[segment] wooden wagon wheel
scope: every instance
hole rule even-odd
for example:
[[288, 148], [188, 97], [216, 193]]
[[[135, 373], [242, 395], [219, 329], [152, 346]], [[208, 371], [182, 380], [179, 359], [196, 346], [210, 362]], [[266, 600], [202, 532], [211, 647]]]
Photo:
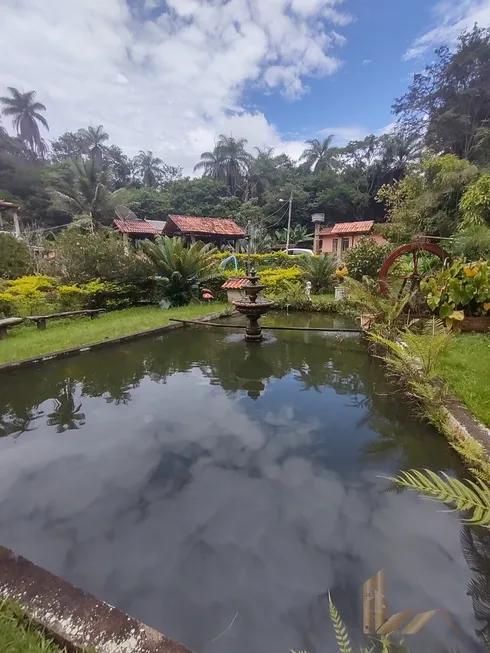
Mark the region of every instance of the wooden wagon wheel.
[[449, 258], [449, 254], [437, 244], [420, 242], [419, 243], [411, 243], [400, 247], [394, 250], [386, 259], [381, 269], [379, 276], [379, 281], [380, 291], [386, 295], [390, 294], [390, 290], [388, 280], [390, 270], [402, 256], [408, 253], [412, 253], [413, 261], [413, 269], [412, 273], [404, 276], [400, 275], [397, 278], [402, 280], [402, 285], [397, 294], [401, 297], [408, 283], [410, 292], [414, 292], [419, 287], [422, 276], [419, 271], [418, 258], [420, 252], [428, 252], [440, 258], [442, 262]]

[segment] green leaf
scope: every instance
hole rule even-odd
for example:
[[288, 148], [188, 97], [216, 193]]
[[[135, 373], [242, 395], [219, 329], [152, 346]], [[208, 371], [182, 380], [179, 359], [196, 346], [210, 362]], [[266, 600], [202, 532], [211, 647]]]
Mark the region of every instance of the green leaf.
[[454, 306], [451, 306], [449, 303], [445, 302], [440, 306], [439, 313], [440, 317], [444, 319], [445, 318], [451, 317], [452, 314], [454, 310]]

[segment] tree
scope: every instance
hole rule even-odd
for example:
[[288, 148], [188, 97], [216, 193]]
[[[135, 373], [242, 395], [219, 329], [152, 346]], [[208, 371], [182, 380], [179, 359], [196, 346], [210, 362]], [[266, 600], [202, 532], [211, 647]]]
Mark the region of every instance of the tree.
[[304, 161], [305, 167], [314, 172], [319, 172], [331, 168], [337, 154], [337, 149], [330, 147], [334, 137], [333, 133], [321, 141], [317, 139], [305, 141], [309, 147], [304, 150], [300, 158], [300, 161]]
[[161, 195], [169, 213], [185, 215], [206, 216], [216, 216], [217, 209], [222, 198], [229, 197], [229, 192], [225, 183], [211, 179], [207, 177], [193, 179], [185, 178], [167, 182], [163, 185]]
[[82, 133], [83, 129], [76, 132], [65, 132], [57, 139], [51, 142], [51, 158], [53, 162], [60, 162], [69, 159], [77, 160], [81, 158], [84, 151], [86, 141]]
[[134, 157], [133, 164], [136, 172], [140, 175], [143, 185], [152, 188], [156, 188], [163, 175], [163, 171], [162, 167], [163, 163], [162, 159], [155, 157], [151, 151], [143, 152], [145, 151], [140, 150], [139, 154]]
[[256, 198], [260, 200], [263, 198], [265, 192], [272, 186], [280, 182], [281, 174], [279, 167], [278, 157], [274, 157], [274, 148], [265, 148], [261, 149], [255, 146], [256, 156], [250, 160], [249, 168], [248, 181], [246, 194], [247, 198]]
[[97, 223], [108, 223], [111, 217], [109, 212], [115, 203], [115, 193], [110, 193], [107, 189], [107, 172], [97, 173], [94, 162], [89, 161], [73, 161], [61, 168], [51, 172], [50, 178], [51, 184], [48, 189], [53, 201], [54, 207], [67, 212], [72, 216], [85, 215], [91, 216], [92, 230]]
[[194, 170], [204, 170], [204, 175], [219, 180], [224, 180], [229, 188], [230, 194], [235, 195], [241, 190], [242, 194], [245, 190], [245, 182], [252, 159], [251, 155], [245, 150], [247, 139], [237, 139], [221, 134], [216, 144], [213, 152], [206, 152], [201, 155], [201, 161], [194, 168]]
[[28, 273], [31, 268], [31, 258], [29, 249], [25, 242], [18, 240], [10, 234], [6, 233], [0, 233], [0, 278], [13, 279], [20, 277]]
[[407, 93], [394, 101], [393, 110], [402, 128], [410, 134], [425, 137], [425, 145], [438, 153], [451, 153], [463, 159], [485, 162], [490, 159], [490, 30], [475, 26], [472, 31], [464, 31], [459, 38], [457, 48], [453, 53], [446, 45], [436, 50], [436, 61], [425, 68], [424, 72], [414, 75], [412, 83]]
[[139, 219], [158, 220], [165, 220], [169, 212], [168, 195], [154, 188], [126, 188], [118, 192], [117, 199], [118, 204], [123, 204], [132, 210]]
[[21, 139], [27, 143], [32, 151], [42, 154], [43, 150], [42, 142], [38, 122], [49, 131], [49, 126], [45, 118], [40, 112], [46, 111], [45, 105], [35, 100], [36, 96], [36, 91], [30, 91], [22, 93], [13, 87], [7, 87], [11, 97], [7, 96], [0, 97], [0, 104], [3, 104], [2, 114], [13, 118], [13, 125]]
[[105, 154], [107, 150], [107, 146], [103, 145], [109, 138], [108, 133], [104, 131], [103, 125], [99, 125], [95, 127], [90, 126], [86, 129], [79, 129], [78, 134], [82, 140], [84, 151], [88, 152], [92, 161], [94, 168], [96, 172], [101, 172], [103, 165], [103, 154]]

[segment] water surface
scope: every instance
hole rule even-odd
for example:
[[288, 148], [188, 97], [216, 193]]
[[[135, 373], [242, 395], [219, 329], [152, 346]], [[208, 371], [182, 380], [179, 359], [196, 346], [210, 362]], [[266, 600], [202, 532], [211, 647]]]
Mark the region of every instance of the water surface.
[[[262, 345], [245, 345], [242, 331], [206, 327], [190, 328], [2, 375], [0, 385], [0, 528], [1, 543], [146, 622], [188, 646], [202, 652], [285, 653], [290, 649], [335, 651], [328, 611], [329, 590], [352, 634], [359, 637], [362, 624], [361, 588], [363, 581], [384, 567], [388, 581], [389, 611], [447, 609], [462, 633], [457, 637], [439, 616], [419, 634], [406, 639], [412, 650], [445, 651], [451, 644], [466, 652], [481, 650], [476, 630], [487, 628], [489, 598], [485, 574], [488, 542], [482, 533], [462, 528], [457, 515], [443, 513], [439, 504], [422, 500], [412, 492], [390, 493], [384, 476], [415, 467], [462, 473], [458, 460], [441, 436], [412, 417], [408, 406], [388, 387], [383, 370], [355, 338], [341, 338], [317, 332], [268, 332]], [[321, 315], [266, 316], [267, 323], [341, 326], [342, 320]]]

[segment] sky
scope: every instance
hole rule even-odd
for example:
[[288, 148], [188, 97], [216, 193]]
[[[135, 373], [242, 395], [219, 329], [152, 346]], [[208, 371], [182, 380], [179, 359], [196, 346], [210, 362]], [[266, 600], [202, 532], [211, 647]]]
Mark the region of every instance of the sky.
[[434, 49], [444, 44], [453, 47], [460, 32], [476, 23], [490, 27], [490, 0], [76, 0], [0, 0], [0, 14], [2, 21], [0, 93], [9, 85], [25, 91], [34, 89], [47, 108], [46, 117], [50, 126], [49, 141], [65, 131], [102, 123], [114, 143], [132, 157], [141, 149], [153, 151], [169, 164], [182, 166], [188, 175], [202, 152], [211, 149], [220, 133], [248, 139], [248, 148], [269, 146], [298, 159], [307, 140], [334, 134], [336, 144], [389, 131], [395, 119], [391, 112], [392, 101], [406, 91], [412, 76], [434, 58]]

